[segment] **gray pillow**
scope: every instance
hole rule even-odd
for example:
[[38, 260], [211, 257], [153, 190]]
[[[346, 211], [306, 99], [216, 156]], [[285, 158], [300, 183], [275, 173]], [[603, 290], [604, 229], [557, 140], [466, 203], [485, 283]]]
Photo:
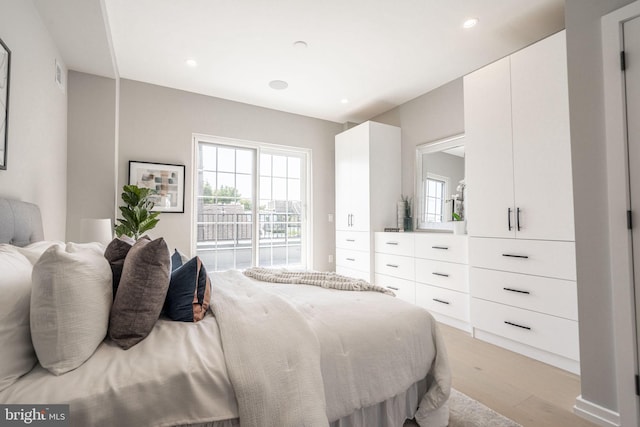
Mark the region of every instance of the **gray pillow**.
[[152, 241], [140, 238], [129, 251], [124, 262], [121, 279], [110, 315], [109, 330], [109, 337], [123, 349], [127, 349], [141, 341], [150, 333], [159, 317], [165, 300], [170, 280], [170, 269], [171, 265], [169, 248], [162, 237]]
[[[117, 289], [119, 285], [126, 256], [131, 248], [135, 244], [135, 240], [125, 235], [115, 238], [109, 243], [104, 252], [104, 256], [108, 261], [112, 271], [112, 282], [113, 298], [115, 299]], [[150, 240], [147, 236], [141, 237]]]

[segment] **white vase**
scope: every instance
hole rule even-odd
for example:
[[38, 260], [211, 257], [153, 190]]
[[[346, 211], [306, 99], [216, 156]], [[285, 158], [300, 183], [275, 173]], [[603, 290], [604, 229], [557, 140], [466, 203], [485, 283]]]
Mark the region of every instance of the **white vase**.
[[464, 221], [453, 221], [453, 230], [454, 234], [458, 235], [461, 234], [466, 234], [466, 221], [462, 220]]

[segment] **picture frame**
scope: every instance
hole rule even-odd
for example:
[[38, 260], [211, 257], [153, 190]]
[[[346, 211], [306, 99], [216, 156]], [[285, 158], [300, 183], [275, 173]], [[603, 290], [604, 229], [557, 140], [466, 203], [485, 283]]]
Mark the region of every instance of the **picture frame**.
[[7, 170], [7, 164], [8, 132], [9, 114], [9, 95], [10, 81], [11, 59], [11, 51], [4, 42], [0, 38], [0, 170]]
[[158, 193], [151, 198], [155, 204], [151, 211], [171, 213], [184, 213], [185, 165], [137, 161], [129, 161], [129, 174], [128, 181], [129, 185], [136, 185], [142, 188], [151, 188]]

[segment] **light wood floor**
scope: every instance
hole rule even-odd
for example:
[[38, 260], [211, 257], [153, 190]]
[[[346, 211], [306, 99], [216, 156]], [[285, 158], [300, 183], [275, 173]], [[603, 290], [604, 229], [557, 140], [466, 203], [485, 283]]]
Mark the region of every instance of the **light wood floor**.
[[468, 333], [445, 325], [440, 324], [446, 343], [453, 376], [453, 387], [500, 413], [527, 427], [592, 427], [596, 425], [575, 415], [572, 410], [576, 398], [580, 393], [580, 378], [575, 375], [471, 337]]

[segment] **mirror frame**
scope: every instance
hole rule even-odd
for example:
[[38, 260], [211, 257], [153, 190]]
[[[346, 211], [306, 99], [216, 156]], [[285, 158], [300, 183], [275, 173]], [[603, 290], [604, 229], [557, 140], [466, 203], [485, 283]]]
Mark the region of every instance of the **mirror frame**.
[[[440, 228], [421, 228], [420, 226], [424, 208], [422, 185], [423, 155], [426, 154], [440, 152], [455, 147], [464, 145], [464, 141], [465, 133], [455, 134], [455, 135], [432, 141], [417, 145], [416, 150], [414, 178], [414, 199], [416, 202], [416, 208], [415, 213], [417, 214], [416, 223], [416, 230], [421, 231], [429, 231], [452, 232], [453, 226]], [[465, 177], [466, 175], [466, 166], [465, 168]]]

